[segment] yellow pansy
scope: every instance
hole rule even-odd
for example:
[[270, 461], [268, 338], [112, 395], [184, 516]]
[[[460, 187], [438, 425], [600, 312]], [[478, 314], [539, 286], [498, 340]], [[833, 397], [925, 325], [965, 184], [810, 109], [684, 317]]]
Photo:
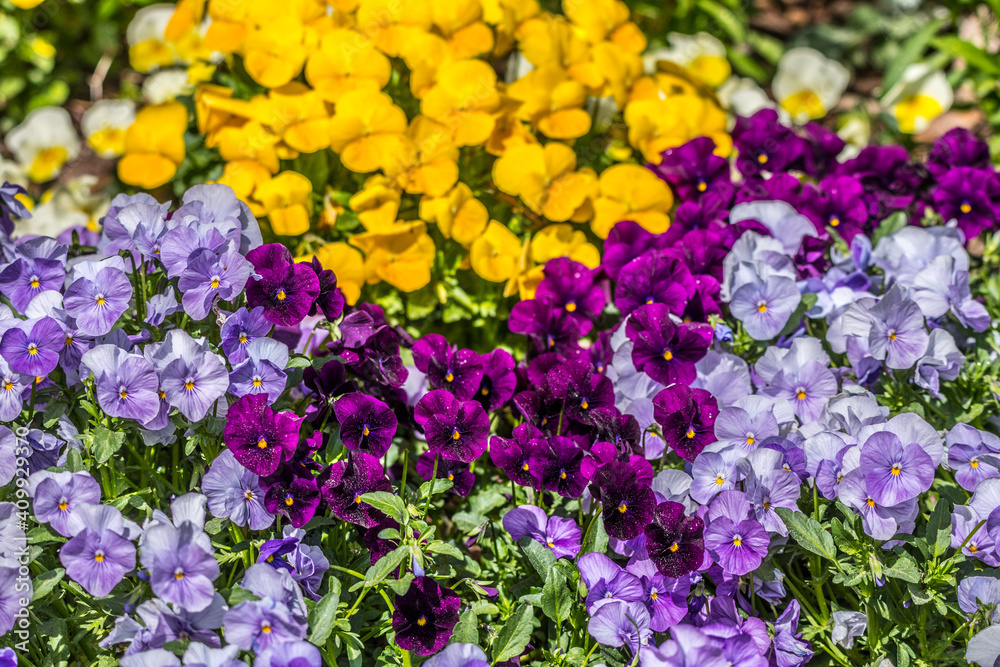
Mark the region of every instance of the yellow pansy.
[[271, 174], [264, 166], [254, 160], [236, 160], [225, 163], [222, 174], [217, 181], [232, 188], [238, 199], [247, 203], [254, 215], [260, 217], [266, 214], [264, 207], [259, 203], [250, 197], [259, 184], [263, 184], [271, 179]]
[[630, 14], [627, 5], [619, 0], [588, 0], [584, 2], [577, 0], [564, 0], [562, 4], [564, 13], [590, 43], [595, 44], [608, 39], [631, 54], [640, 54], [646, 48], [646, 40], [640, 29], [629, 20]]
[[590, 226], [599, 238], [605, 238], [616, 223], [623, 220], [632, 220], [656, 235], [666, 231], [670, 224], [669, 212], [674, 202], [672, 193], [667, 185], [647, 168], [634, 164], [618, 164], [610, 167], [601, 173], [599, 180], [599, 196], [593, 201], [594, 213]]
[[338, 152], [345, 167], [359, 173], [371, 172], [391, 163], [393, 152], [398, 151], [402, 141], [401, 135], [407, 130], [407, 120], [404, 111], [393, 104], [392, 98], [383, 93], [364, 90], [356, 90], [344, 94], [338, 103], [335, 115], [329, 120], [330, 134], [330, 144], [334, 151]]
[[256, 121], [250, 121], [238, 126], [225, 126], [206, 137], [206, 145], [211, 148], [218, 148], [221, 156], [225, 161], [242, 160], [253, 160], [267, 168], [270, 173], [275, 174], [279, 169], [279, 159], [276, 147], [280, 138]]
[[430, 4], [432, 25], [443, 35], [447, 42], [452, 55], [456, 59], [470, 58], [491, 51], [494, 45], [493, 32], [482, 20], [483, 10], [479, 0], [435, 0]]
[[210, 51], [216, 51], [227, 54], [235, 52], [240, 48], [247, 33], [247, 15], [248, 3], [225, 0], [209, 0], [207, 10], [208, 14], [212, 19], [205, 33], [204, 39], [206, 48]]
[[569, 75], [591, 90], [599, 90], [604, 84], [604, 77], [591, 59], [591, 46], [582, 37], [579, 31], [562, 16], [544, 14], [521, 23], [516, 32], [519, 49], [524, 58], [537, 67], [550, 63], [554, 63], [566, 69]]
[[326, 104], [317, 92], [298, 82], [293, 82], [270, 91], [267, 97], [256, 98], [253, 106], [255, 118], [281, 137], [285, 144], [298, 151], [309, 153], [329, 147], [329, 114]]
[[352, 196], [348, 202], [351, 209], [357, 213], [359, 219], [367, 231], [380, 232], [388, 230], [394, 227], [401, 199], [401, 193], [387, 177], [379, 174], [371, 176], [365, 181], [363, 189]]
[[48, 106], [38, 108], [29, 113], [23, 122], [10, 131], [5, 138], [5, 143], [29, 179], [38, 183], [49, 181], [57, 176], [66, 162], [76, 157], [79, 152], [79, 139], [68, 112], [61, 107]]
[[542, 266], [550, 260], [559, 257], [568, 257], [585, 265], [589, 268], [595, 268], [601, 263], [600, 253], [597, 248], [588, 242], [585, 234], [581, 231], [568, 224], [554, 224], [546, 227], [536, 234], [531, 240], [530, 248], [532, 261]]
[[337, 278], [337, 285], [343, 293], [346, 302], [350, 305], [354, 305], [358, 300], [361, 290], [365, 283], [365, 274], [364, 259], [361, 253], [344, 242], [327, 243], [315, 250], [311, 254], [305, 257], [301, 257], [296, 261], [311, 261], [313, 255], [317, 257], [324, 268], [333, 270]]
[[681, 145], [698, 136], [708, 136], [716, 143], [716, 154], [726, 156], [731, 151], [732, 141], [727, 131], [727, 120], [723, 111], [712, 101], [701, 97], [688, 95], [678, 95], [666, 100], [643, 100], [631, 102], [626, 106], [624, 115], [630, 144], [641, 151], [645, 159], [656, 164], [660, 163], [662, 151]]
[[568, 221], [596, 191], [597, 178], [592, 169], [586, 168], [576, 171], [576, 155], [572, 148], [558, 142], [552, 142], [543, 147], [538, 145], [526, 145], [510, 149], [494, 163], [492, 174], [495, 185], [506, 193], [519, 196], [529, 209], [553, 221]]
[[494, 51], [496, 55], [506, 54], [514, 44], [514, 34], [518, 26], [526, 20], [539, 14], [541, 10], [537, 0], [480, 0], [483, 10], [483, 19], [487, 24], [495, 26], [495, 46]]
[[400, 56], [400, 46], [413, 31], [427, 32], [431, 25], [430, 0], [407, 0], [403, 3], [398, 0], [360, 0], [356, 16], [357, 25], [366, 35], [372, 39], [379, 50], [391, 57]]
[[522, 103], [517, 112], [517, 117], [529, 122], [546, 136], [557, 139], [575, 139], [587, 133], [591, 126], [591, 117], [582, 107], [587, 97], [587, 91], [583, 85], [570, 77], [558, 64], [550, 63], [535, 69], [509, 86], [507, 92], [510, 97]]
[[459, 156], [459, 151], [452, 141], [451, 134], [447, 127], [425, 116], [418, 115], [411, 122], [401, 144], [399, 151], [390, 155], [391, 162], [383, 166], [386, 176], [395, 180], [399, 187], [411, 194], [425, 194], [436, 197], [445, 193], [454, 185], [458, 177], [457, 161]]
[[700, 32], [694, 35], [671, 33], [668, 36], [670, 47], [653, 50], [643, 55], [645, 70], [650, 73], [655, 72], [665, 61], [683, 68], [696, 79], [713, 88], [721, 86], [731, 75], [731, 67], [726, 57], [726, 50], [724, 44], [710, 33]]
[[459, 146], [479, 145], [485, 142], [492, 132], [495, 122], [495, 112], [500, 106], [500, 96], [496, 89], [496, 73], [490, 65], [480, 60], [463, 60], [444, 65], [439, 70], [437, 83], [428, 91], [421, 101], [421, 113], [442, 123], [451, 131], [455, 144]]
[[361, 89], [378, 91], [388, 83], [391, 75], [391, 66], [388, 58], [377, 50], [371, 40], [363, 34], [354, 30], [339, 28], [325, 34], [320, 43], [320, 48], [309, 57], [305, 67], [306, 80], [326, 101], [335, 102], [346, 92]]
[[84, 138], [98, 156], [110, 158], [123, 154], [125, 146], [125, 134], [128, 127], [134, 122], [136, 115], [135, 104], [128, 100], [100, 100], [91, 106], [83, 115], [81, 121], [81, 130]]
[[610, 42], [600, 42], [592, 47], [590, 54], [592, 65], [604, 82], [602, 87], [596, 91], [597, 95], [603, 97], [612, 96], [618, 105], [623, 106], [626, 102], [632, 86], [643, 74], [641, 58], [637, 55], [626, 51], [614, 43]]
[[252, 197], [260, 204], [270, 221], [272, 230], [275, 234], [283, 236], [299, 236], [309, 231], [312, 208], [312, 184], [305, 176], [293, 171], [284, 171], [268, 181], [257, 185]]
[[135, 122], [127, 129], [125, 137], [125, 153], [117, 166], [118, 176], [123, 182], [147, 189], [151, 189], [167, 183], [174, 175], [186, 154], [184, 134], [188, 124], [188, 113], [186, 107], [177, 101], [164, 104], [145, 106], [137, 112]]
[[470, 261], [473, 271], [483, 279], [493, 282], [505, 282], [519, 274], [520, 260], [523, 248], [520, 239], [504, 225], [495, 220], [490, 220], [483, 234], [472, 243], [470, 250]]
[[458, 183], [451, 191], [438, 198], [422, 197], [418, 213], [423, 221], [436, 223], [445, 238], [452, 238], [466, 248], [484, 233], [489, 219], [489, 214], [484, 204], [474, 197], [471, 189], [464, 183]]
[[16, 7], [22, 9], [31, 9], [41, 4], [45, 0], [11, 0], [11, 3]]
[[492, 133], [486, 143], [485, 148], [490, 154], [498, 156], [515, 147], [530, 144], [535, 144], [539, 142], [532, 132], [530, 126], [519, 120], [515, 115], [516, 108], [503, 113], [498, 117]]
[[[230, 124], [234, 113], [243, 118], [247, 118], [247, 107], [245, 101], [232, 99], [233, 89], [226, 87], [207, 84], [201, 84], [196, 90], [194, 96], [195, 111], [199, 133], [209, 135]], [[238, 120], [237, 125], [243, 122]]]
[[404, 292], [411, 292], [426, 286], [430, 281], [430, 270], [435, 258], [436, 249], [433, 241], [427, 233], [425, 223], [399, 223], [391, 230], [384, 232], [369, 232], [352, 236], [349, 242], [365, 252], [365, 270], [368, 283], [372, 284], [383, 281]]
[[631, 88], [628, 101], [633, 102], [645, 100], [666, 100], [680, 95], [697, 96], [703, 95], [689, 73], [685, 72], [675, 65], [661, 61], [661, 66], [668, 67], [669, 71], [660, 71], [648, 76], [644, 76], [636, 80]]
[[271, 0], [250, 0], [247, 15], [253, 27], [246, 35], [241, 48], [244, 56], [243, 64], [248, 74], [261, 85], [270, 88], [277, 88], [289, 82], [301, 72], [308, 55], [318, 44], [318, 36], [313, 29], [307, 28], [306, 23], [325, 14], [325, 6], [312, 0], [291, 0], [284, 2], [275, 2]]

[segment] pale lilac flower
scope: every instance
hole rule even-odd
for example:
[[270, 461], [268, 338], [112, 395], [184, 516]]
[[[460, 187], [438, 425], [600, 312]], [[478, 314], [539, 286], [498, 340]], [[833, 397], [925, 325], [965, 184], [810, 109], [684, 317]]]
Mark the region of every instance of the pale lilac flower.
[[274, 523], [274, 516], [267, 512], [264, 506], [264, 493], [259, 484], [259, 477], [237, 461], [230, 450], [224, 449], [217, 457], [203, 477], [201, 483], [201, 488], [207, 499], [207, 506], [213, 516], [228, 519], [238, 526], [248, 526], [252, 530], [263, 530]]
[[22, 395], [32, 381], [31, 377], [13, 371], [5, 359], [0, 356], [0, 422], [13, 422], [21, 412], [23, 405]]
[[110, 332], [119, 318], [128, 308], [133, 295], [133, 289], [128, 277], [123, 270], [112, 265], [106, 266], [98, 271], [81, 269], [97, 263], [84, 262], [75, 266], [74, 275], [80, 274], [66, 290], [63, 301], [66, 312], [75, 319], [78, 331], [87, 336], [101, 336]]
[[788, 322], [789, 318], [800, 303], [801, 297], [795, 281], [783, 276], [771, 276], [766, 279], [746, 282], [733, 293], [730, 303], [730, 311], [743, 325], [747, 333], [756, 340], [769, 340], [778, 335]]
[[855, 638], [863, 636], [867, 628], [867, 617], [864, 613], [852, 611], [837, 611], [832, 614], [834, 625], [831, 636], [834, 643], [845, 648], [850, 649], [853, 647]]
[[642, 602], [627, 602], [614, 600], [595, 610], [588, 624], [588, 632], [597, 642], [603, 645], [616, 647], [626, 645], [633, 656], [639, 654], [640, 648], [647, 644], [652, 635], [649, 613]]
[[91, 375], [95, 378], [97, 398], [101, 407], [108, 416], [132, 419], [144, 424], [156, 417], [159, 411], [158, 380], [153, 366], [141, 356], [129, 353], [115, 345], [103, 344], [90, 349], [81, 359], [81, 379]]
[[896, 284], [875, 304], [865, 311], [861, 303], [854, 304], [845, 312], [844, 335], [866, 338], [873, 357], [879, 360], [884, 360], [889, 368], [904, 369], [912, 367], [927, 349], [929, 340], [920, 308], [915, 302], [907, 298], [903, 288]]
[[239, 397], [249, 394], [263, 393], [268, 395], [268, 403], [274, 403], [279, 399], [286, 386], [287, 375], [284, 370], [288, 363], [289, 357], [288, 347], [283, 343], [272, 338], [258, 338], [247, 345], [245, 351], [247, 358], [229, 374], [229, 393]]
[[87, 472], [72, 472], [66, 471], [54, 473], [45, 471], [33, 473], [28, 481], [28, 491], [34, 502], [33, 509], [36, 520], [40, 523], [47, 523], [58, 533], [67, 537], [71, 536], [70, 525], [71, 517], [79, 506], [87, 504], [96, 504], [100, 502], [101, 490], [97, 481]]
[[136, 547], [121, 533], [124, 523], [120, 512], [114, 508], [106, 505], [85, 505], [74, 514], [73, 523], [81, 522], [82, 528], [60, 549], [60, 560], [69, 576], [94, 597], [105, 597], [121, 582], [125, 574], [136, 567]]
[[229, 386], [229, 378], [223, 358], [209, 351], [207, 344], [203, 339], [193, 339], [185, 330], [176, 329], [169, 331], [162, 342], [149, 344], [144, 350], [145, 357], [159, 373], [159, 385], [170, 405], [177, 408], [190, 422], [197, 422], [204, 418], [215, 402], [225, 394]]
[[322, 667], [323, 662], [318, 648], [312, 644], [299, 640], [295, 640], [277, 644], [273, 644], [259, 653], [254, 663], [254, 667]]
[[917, 360], [913, 380], [915, 384], [926, 389], [936, 398], [940, 398], [940, 380], [952, 381], [957, 378], [965, 361], [965, 356], [958, 348], [951, 334], [945, 330], [938, 328], [930, 333], [928, 345], [923, 356]]
[[273, 325], [264, 317], [264, 307], [257, 307], [250, 311], [242, 306], [227, 318], [221, 329], [222, 348], [229, 360], [234, 366], [241, 363], [247, 359], [247, 346], [254, 340], [268, 335]]
[[158, 523], [145, 531], [141, 546], [141, 563], [149, 571], [151, 587], [154, 593], [166, 601], [180, 606], [189, 611], [196, 612], [203, 610], [212, 603], [215, 591], [213, 581], [219, 574], [219, 566], [214, 556], [210, 539], [198, 526], [190, 521], [182, 521], [178, 527], [168, 523]]
[[559, 517], [548, 517], [542, 508], [529, 505], [522, 505], [507, 512], [503, 518], [503, 527], [515, 541], [528, 537], [540, 543], [554, 553], [557, 558], [575, 558], [580, 551], [582, 532], [579, 526], [571, 519]]

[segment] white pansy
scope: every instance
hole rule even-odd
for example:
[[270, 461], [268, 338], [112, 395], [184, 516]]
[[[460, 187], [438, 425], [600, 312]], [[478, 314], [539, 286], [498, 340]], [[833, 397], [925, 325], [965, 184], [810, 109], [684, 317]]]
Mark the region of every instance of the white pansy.
[[734, 114], [742, 116], [750, 116], [762, 109], [769, 108], [775, 108], [775, 103], [770, 99], [762, 88], [752, 79], [732, 76], [718, 89], [717, 93], [720, 101], [724, 107]]
[[57, 176], [65, 163], [79, 155], [80, 141], [68, 112], [61, 107], [47, 106], [36, 109], [29, 114], [22, 123], [10, 131], [4, 141], [30, 180], [41, 183], [48, 181]]
[[85, 139], [92, 149], [101, 157], [110, 158], [123, 154], [125, 145], [125, 133], [129, 126], [135, 121], [136, 109], [134, 102], [127, 100], [102, 100], [97, 102], [84, 113], [81, 122], [81, 129]]
[[142, 96], [144, 101], [153, 105], [162, 104], [173, 101], [180, 96], [191, 94], [194, 89], [186, 69], [165, 69], [154, 73], [145, 80], [142, 86]]
[[953, 101], [953, 91], [944, 73], [926, 64], [920, 63], [909, 66], [904, 72], [900, 80], [884, 97], [883, 104], [890, 114], [896, 118], [901, 132], [913, 134], [925, 131], [934, 119], [951, 108]]
[[98, 222], [106, 213], [110, 205], [110, 197], [96, 187], [98, 180], [94, 175], [85, 175], [73, 179], [46, 192], [32, 212], [32, 218], [17, 222], [15, 229], [17, 235], [34, 235], [55, 237], [71, 227], [85, 227], [92, 231], [99, 231]]
[[772, 82], [772, 91], [780, 107], [787, 112], [795, 122], [802, 123], [825, 116], [838, 102], [846, 89], [850, 79], [850, 72], [840, 63], [826, 57], [817, 50], [807, 47], [799, 47], [788, 50], [784, 53], [778, 63], [777, 71]]

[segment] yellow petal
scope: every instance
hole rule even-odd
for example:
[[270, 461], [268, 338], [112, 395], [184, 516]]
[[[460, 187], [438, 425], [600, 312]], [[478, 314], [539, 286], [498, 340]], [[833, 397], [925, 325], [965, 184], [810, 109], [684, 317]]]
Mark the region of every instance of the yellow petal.
[[272, 230], [275, 234], [283, 236], [297, 236], [307, 233], [310, 228], [309, 215], [305, 207], [298, 204], [285, 208], [280, 208], [272, 210], [268, 212], [268, 217], [271, 223]]
[[[320, 261], [324, 268], [333, 270], [337, 278], [338, 286], [343, 293], [347, 303], [353, 305], [358, 301], [361, 289], [365, 282], [364, 269], [364, 261], [360, 252], [343, 242], [337, 242], [324, 245], [317, 249], [313, 253]], [[299, 259], [308, 261], [311, 257]]]
[[161, 155], [148, 153], [130, 153], [122, 157], [119, 161], [117, 167], [119, 179], [128, 184], [133, 185], [149, 190], [160, 186], [171, 180], [176, 172], [177, 165], [169, 159]]
[[591, 115], [582, 109], [565, 109], [542, 117], [538, 123], [538, 129], [547, 136], [554, 139], [574, 139], [582, 136], [590, 130], [591, 124]]

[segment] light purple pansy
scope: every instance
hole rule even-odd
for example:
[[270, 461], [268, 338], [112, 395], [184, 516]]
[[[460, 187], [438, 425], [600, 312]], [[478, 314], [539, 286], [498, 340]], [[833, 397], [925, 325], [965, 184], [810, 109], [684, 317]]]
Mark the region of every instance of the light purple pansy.
[[503, 518], [503, 526], [515, 541], [528, 537], [540, 543], [554, 553], [557, 558], [575, 558], [581, 548], [582, 531], [574, 520], [557, 516], [549, 517], [539, 506], [523, 505], [508, 511]]

